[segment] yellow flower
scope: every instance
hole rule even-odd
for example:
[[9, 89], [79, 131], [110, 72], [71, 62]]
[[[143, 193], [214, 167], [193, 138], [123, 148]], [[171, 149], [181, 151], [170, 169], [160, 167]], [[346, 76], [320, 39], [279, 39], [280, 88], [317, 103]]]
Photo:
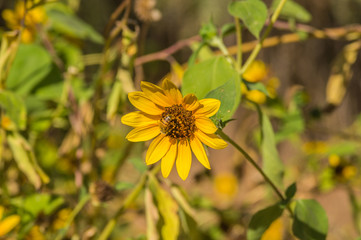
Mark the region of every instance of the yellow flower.
[[133, 105], [140, 110], [123, 116], [121, 120], [123, 124], [128, 125], [135, 128], [125, 137], [130, 141], [134, 142], [145, 141], [155, 138], [150, 145], [146, 155], [146, 165], [157, 163], [161, 158], [161, 170], [164, 177], [168, 177], [175, 162], [179, 176], [184, 180], [187, 178], [190, 170], [192, 158], [192, 151], [201, 164], [208, 169], [210, 169], [210, 165], [202, 143], [212, 148], [217, 149], [225, 148], [227, 143], [215, 135], [217, 128], [209, 118], [217, 112], [220, 106], [220, 101], [216, 99], [206, 99], [198, 100], [194, 94], [188, 94], [183, 98], [181, 93], [173, 83], [167, 79], [162, 82], [162, 88], [148, 82], [141, 82], [141, 91], [129, 93], [128, 98]]
[[283, 239], [283, 224], [281, 218], [279, 218], [275, 220], [264, 233], [262, 236], [261, 240], [279, 240]]
[[248, 68], [244, 74], [242, 75], [244, 79], [248, 81], [249, 82], [258, 82], [266, 78], [267, 75], [269, 71], [269, 69], [264, 62], [263, 62], [259, 60], [256, 60], [252, 62], [252, 63]]
[[213, 184], [215, 190], [220, 196], [226, 198], [224, 199], [230, 200], [234, 197], [236, 193], [238, 188], [238, 184], [237, 179], [235, 175], [230, 173], [223, 173], [215, 176]]
[[17, 226], [20, 221], [20, 216], [16, 215], [12, 215], [7, 217], [2, 220], [4, 211], [5, 210], [4, 207], [0, 206], [0, 237], [4, 236], [8, 233], [15, 227]]
[[[263, 62], [259, 60], [255, 60], [250, 66], [247, 70], [242, 76], [246, 81], [251, 83], [262, 82], [266, 88], [270, 98], [275, 98], [277, 94], [276, 95], [276, 90], [279, 86], [279, 78], [275, 77], [268, 78], [269, 72], [269, 67]], [[244, 97], [245, 97], [249, 100], [259, 104], [262, 104], [266, 102], [267, 98], [266, 94], [258, 90], [249, 90], [245, 84], [241, 82], [241, 91]]]
[[45, 22], [46, 18], [45, 10], [41, 7], [32, 8], [34, 3], [35, 4], [39, 2], [40, 1], [27, 1], [27, 9], [29, 9], [26, 14], [25, 19], [24, 18], [25, 13], [25, 6], [24, 1], [18, 1], [15, 5], [14, 10], [6, 9], [2, 12], [2, 16], [6, 23], [7, 27], [13, 30], [17, 30], [21, 29], [21, 24], [24, 19], [24, 24], [25, 27], [22, 32], [22, 42], [29, 43], [33, 41], [36, 34], [36, 25]]

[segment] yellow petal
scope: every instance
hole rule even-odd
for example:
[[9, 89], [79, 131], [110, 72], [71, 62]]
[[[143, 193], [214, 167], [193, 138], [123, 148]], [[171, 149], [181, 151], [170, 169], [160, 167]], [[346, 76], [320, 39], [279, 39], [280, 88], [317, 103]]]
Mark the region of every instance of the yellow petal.
[[16, 15], [13, 13], [15, 12], [9, 9], [6, 9], [2, 11], [2, 16], [4, 20], [5, 20], [8, 27], [12, 29], [19, 27], [19, 23], [17, 21]]
[[194, 154], [198, 160], [202, 165], [208, 169], [212, 168], [210, 166], [210, 165], [209, 161], [203, 146], [200, 140], [196, 137], [194, 137], [190, 142], [191, 148]]
[[164, 178], [167, 178], [169, 175], [173, 167], [177, 154], [177, 143], [175, 142], [173, 143], [172, 143], [168, 151], [164, 157], [162, 158], [161, 165], [161, 171]]
[[149, 125], [151, 126], [139, 127], [138, 127], [129, 132], [127, 136], [126, 137], [128, 141], [134, 142], [147, 141], [155, 137], [160, 134], [160, 129], [158, 125]]
[[184, 106], [186, 110], [191, 111], [193, 111], [200, 107], [200, 103], [198, 101], [197, 97], [193, 94], [188, 94], [184, 97], [183, 102]]
[[261, 104], [265, 103], [267, 99], [266, 95], [264, 93], [257, 90], [251, 90], [246, 93], [246, 95], [247, 99], [256, 103]]
[[3, 216], [4, 210], [5, 210], [3, 206], [0, 206], [0, 222]]
[[207, 117], [214, 116], [212, 115], [216, 114], [220, 106], [220, 101], [216, 99], [208, 98], [209, 99], [205, 99], [199, 100], [199, 101], [202, 106], [203, 107], [201, 107], [195, 111], [195, 115], [203, 115]]
[[195, 123], [198, 129], [206, 133], [211, 134], [216, 132], [217, 130], [217, 128], [213, 122], [208, 118], [202, 117], [197, 117]]
[[132, 112], [125, 115], [121, 118], [121, 122], [126, 125], [133, 127], [142, 127], [146, 126], [153, 125], [157, 124], [161, 117], [162, 116], [155, 116], [144, 113], [139, 111], [134, 111], [136, 112]]
[[225, 141], [214, 134], [208, 134], [204, 133], [201, 131], [196, 131], [195, 134], [195, 136], [199, 138], [199, 140], [208, 146], [215, 149], [222, 149], [226, 147], [227, 147], [227, 143]]
[[148, 114], [153, 115], [160, 115], [163, 113], [163, 109], [154, 103], [148, 98], [146, 96], [143, 92], [132, 92], [128, 94], [129, 101], [133, 104], [131, 105], [135, 106], [138, 109]]
[[152, 142], [147, 152], [146, 159], [146, 164], [148, 165], [153, 164], [160, 160], [160, 159], [164, 157], [164, 156], [168, 151], [171, 145], [170, 138], [168, 137], [164, 137], [166, 136], [162, 134]]
[[162, 83], [162, 87], [165, 91], [165, 94], [172, 99], [174, 103], [172, 104], [178, 104], [182, 103], [183, 98], [182, 95], [178, 89], [169, 79], [165, 79]]
[[162, 89], [156, 85], [153, 84], [148, 82], [142, 81], [141, 84], [141, 88], [145, 95], [155, 103], [161, 106], [167, 107], [172, 105], [172, 104], [169, 99], [164, 93], [163, 89]]
[[177, 154], [176, 165], [178, 173], [182, 180], [185, 180], [188, 176], [190, 170], [192, 158], [191, 149], [188, 142], [186, 141], [180, 141], [178, 144], [178, 150]]
[[0, 236], [3, 236], [12, 230], [20, 221], [20, 216], [16, 215], [12, 215], [6, 218], [2, 221], [0, 223]]

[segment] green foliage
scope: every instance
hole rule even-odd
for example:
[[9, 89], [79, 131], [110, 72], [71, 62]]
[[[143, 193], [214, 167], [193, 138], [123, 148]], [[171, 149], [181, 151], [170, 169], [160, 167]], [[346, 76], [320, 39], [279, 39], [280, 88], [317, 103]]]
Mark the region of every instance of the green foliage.
[[263, 234], [273, 222], [281, 216], [283, 212], [283, 208], [278, 204], [276, 204], [259, 211], [253, 215], [248, 227], [247, 234], [247, 240], [260, 240]]
[[[301, 5], [297, 3], [292, 0], [287, 0], [281, 12], [281, 16], [285, 18], [292, 19], [293, 19], [300, 22], [306, 22], [304, 23], [311, 21], [312, 17], [310, 13], [303, 7]], [[274, 0], [272, 6], [274, 8], [279, 4], [280, 0]]]
[[228, 6], [228, 10], [231, 15], [240, 19], [241, 19], [244, 24], [251, 33], [257, 38], [259, 38], [260, 31], [261, 31], [266, 21], [267, 17], [267, 7], [262, 1], [258, 0], [243, 0], [241, 1], [235, 1], [231, 2]]
[[273, 181], [280, 187], [283, 186], [284, 165], [283, 164], [279, 157], [276, 145], [275, 137], [271, 123], [267, 115], [259, 111], [261, 123], [262, 130], [262, 134], [261, 151], [263, 159], [263, 169], [267, 176]]
[[327, 234], [328, 230], [328, 222], [326, 212], [318, 202], [312, 199], [303, 199], [301, 200], [297, 200], [294, 212], [294, 220], [292, 228], [294, 235], [302, 240], [321, 240], [326, 239]]
[[14, 130], [18, 129], [20, 130], [24, 130], [26, 126], [26, 120], [27, 120], [26, 116], [27, 112], [24, 104], [21, 98], [17, 95], [10, 91], [2, 90], [0, 90], [0, 110], [2, 110], [10, 119], [15, 125], [11, 127], [10, 123], [8, 129]]

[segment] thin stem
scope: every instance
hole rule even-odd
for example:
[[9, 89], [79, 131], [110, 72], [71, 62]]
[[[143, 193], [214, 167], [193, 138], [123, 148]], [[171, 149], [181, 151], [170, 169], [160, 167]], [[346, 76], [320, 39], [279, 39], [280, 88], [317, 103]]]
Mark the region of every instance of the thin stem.
[[272, 181], [257, 164], [247, 152], [235, 142], [226, 134], [221, 130], [219, 129], [218, 128], [217, 133], [218, 135], [222, 137], [225, 141], [227, 141], [232, 145], [239, 151], [244, 155], [244, 156], [257, 170], [270, 185], [278, 196], [282, 201], [285, 201], [285, 199], [280, 191]]
[[271, 20], [267, 28], [266, 29], [265, 33], [264, 33], [254, 49], [244, 65], [241, 69], [241, 74], [242, 74], [247, 70], [250, 65], [254, 60], [255, 59], [262, 48], [263, 42], [269, 34], [280, 13], [283, 7], [287, 0], [281, 0], [278, 5], [274, 13], [271, 18]]
[[238, 18], [234, 18], [236, 28], [237, 46], [237, 62], [236, 69], [239, 70], [241, 69], [242, 65], [242, 37], [241, 26], [240, 22]]
[[[279, 189], [276, 186], [273, 182], [264, 172], [257, 164], [247, 152], [240, 146], [235, 142], [226, 134], [220, 129], [218, 129], [216, 133], [223, 139], [228, 142], [233, 146], [239, 151], [243, 154], [243, 155], [257, 170], [263, 177], [265, 180], [272, 188], [276, 194], [280, 199], [282, 202], [286, 201], [286, 200]], [[293, 213], [289, 205], [287, 205], [287, 209], [289, 212], [292, 217], [293, 215]]]

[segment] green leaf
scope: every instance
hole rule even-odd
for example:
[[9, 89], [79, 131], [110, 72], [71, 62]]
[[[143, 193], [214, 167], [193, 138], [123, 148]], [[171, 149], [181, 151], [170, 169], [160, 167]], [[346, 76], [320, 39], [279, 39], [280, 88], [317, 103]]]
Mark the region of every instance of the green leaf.
[[224, 37], [235, 32], [236, 30], [235, 24], [233, 23], [228, 23], [224, 25], [223, 25], [221, 29], [221, 37]]
[[152, 193], [156, 200], [156, 204], [160, 214], [162, 217], [164, 222], [161, 227], [161, 235], [163, 239], [174, 240], [178, 239], [180, 222], [177, 214], [178, 208], [177, 204], [170, 195], [170, 194], [161, 187], [153, 175], [149, 175], [149, 187]]
[[52, 29], [60, 33], [73, 37], [83, 39], [87, 39], [100, 44], [104, 41], [102, 36], [97, 32], [93, 29], [94, 28], [79, 18], [74, 14], [70, 11], [69, 11], [59, 4], [55, 6], [47, 9], [47, 14], [49, 18]]
[[12, 92], [3, 90], [0, 90], [0, 110], [3, 110], [4, 112], [16, 126], [19, 130], [24, 130], [26, 126], [26, 109], [24, 103], [21, 98]]
[[212, 21], [210, 21], [207, 23], [202, 25], [201, 29], [200, 30], [199, 34], [205, 42], [210, 41], [215, 37], [217, 36], [217, 29], [215, 25], [214, 25]]
[[[291, 0], [288, 0], [283, 7], [280, 14], [281, 17], [294, 19], [297, 21], [302, 22], [306, 22], [304, 23], [311, 21], [312, 17], [310, 13], [303, 7], [297, 3]], [[275, 0], [272, 5], [272, 7], [274, 10], [280, 1], [281, 0], [279, 0]]]
[[123, 90], [122, 85], [120, 81], [116, 80], [112, 88], [112, 90], [110, 95], [108, 99], [107, 108], [107, 119], [110, 120], [114, 117], [117, 111], [119, 104], [121, 101], [122, 94]]
[[288, 199], [292, 199], [294, 196], [297, 190], [297, 188], [296, 183], [294, 183], [290, 185], [286, 190], [285, 195], [286, 193], [286, 198]]
[[123, 182], [119, 182], [115, 184], [115, 188], [117, 191], [121, 191], [134, 188], [136, 186], [132, 183], [128, 182], [121, 181]]
[[282, 187], [283, 185], [284, 166], [281, 160], [280, 160], [276, 146], [276, 143], [273, 129], [270, 121], [267, 115], [260, 111], [259, 114], [260, 114], [262, 131], [262, 138], [261, 149], [263, 160], [263, 169], [266, 174], [278, 187]]
[[183, 95], [190, 93], [194, 94], [200, 99], [204, 98], [209, 92], [221, 86], [226, 83], [232, 79], [235, 81], [239, 78], [237, 73], [228, 61], [222, 56], [218, 56], [194, 65], [188, 68], [185, 72], [183, 80], [182, 91]]
[[292, 228], [293, 232], [295, 236], [302, 240], [322, 240], [326, 239], [327, 234], [328, 230], [328, 221], [327, 216], [325, 211], [320, 204], [316, 201], [312, 199], [304, 199], [300, 200], [297, 200], [294, 212], [294, 220]]
[[274, 205], [266, 208], [259, 211], [255, 214], [253, 216], [248, 227], [247, 234], [247, 240], [258, 240], [262, 238], [262, 236], [272, 223], [274, 221], [279, 218], [282, 214], [283, 210], [283, 207], [282, 209], [278, 203]]
[[21, 95], [26, 95], [49, 74], [52, 69], [52, 61], [50, 56], [47, 51], [40, 46], [35, 44], [28, 44], [24, 45], [20, 45], [6, 81], [6, 85], [8, 89], [13, 90], [17, 93]]
[[267, 17], [267, 7], [262, 1], [258, 0], [245, 0], [241, 1], [237, 1], [231, 2], [228, 6], [228, 10], [231, 15], [235, 17], [240, 18], [251, 33], [257, 38], [259, 38], [260, 31], [261, 31], [266, 21]]
[[241, 96], [240, 85], [240, 81], [238, 75], [236, 75], [236, 77], [230, 80], [221, 86], [213, 90], [206, 95], [206, 98], [213, 98], [217, 99], [221, 101], [221, 105], [217, 113], [213, 118], [217, 119], [218, 120], [226, 121], [230, 119], [236, 110], [239, 104]]

